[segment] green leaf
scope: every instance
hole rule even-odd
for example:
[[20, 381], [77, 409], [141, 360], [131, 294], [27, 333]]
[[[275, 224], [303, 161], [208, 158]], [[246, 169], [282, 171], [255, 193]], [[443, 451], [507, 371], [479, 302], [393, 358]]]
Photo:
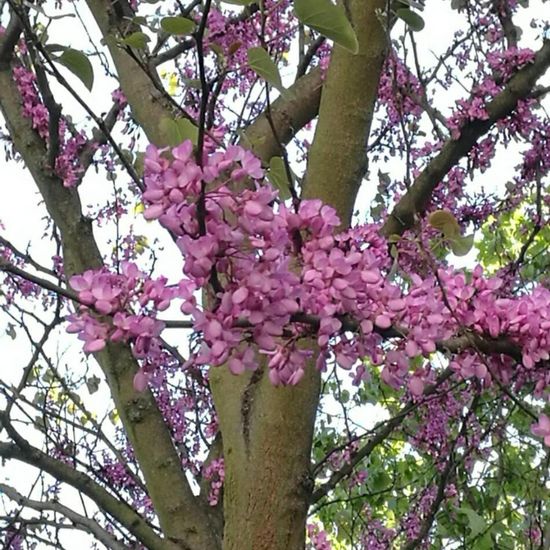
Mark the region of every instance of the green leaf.
[[61, 56], [58, 57], [54, 60], [65, 67], [81, 80], [88, 90], [91, 90], [93, 86], [94, 78], [93, 68], [87, 56], [80, 51], [69, 48], [65, 48]]
[[475, 540], [472, 545], [472, 550], [490, 550], [494, 549], [494, 542], [489, 531], [482, 536], [482, 537]]
[[184, 17], [165, 17], [160, 21], [160, 25], [162, 29], [167, 33], [173, 35], [187, 35], [192, 33], [195, 28], [195, 23], [191, 20]]
[[131, 47], [135, 49], [146, 49], [147, 44], [150, 40], [149, 36], [143, 32], [138, 31], [131, 34], [125, 37], [122, 42], [126, 45]]
[[390, 477], [384, 471], [380, 470], [375, 470], [372, 474], [370, 478], [370, 484], [372, 491], [377, 492], [387, 488], [391, 481]]
[[146, 17], [142, 16], [136, 16], [131, 19], [131, 22], [136, 25], [141, 25], [148, 26], [148, 25]]
[[271, 58], [266, 50], [260, 47], [249, 48], [247, 54], [249, 67], [259, 76], [278, 89], [282, 91], [283, 89], [280, 75], [276, 63]]
[[455, 217], [450, 211], [444, 210], [438, 210], [431, 213], [428, 218], [428, 222], [431, 226], [440, 231], [448, 238], [460, 237], [460, 227]]
[[269, 169], [267, 175], [268, 179], [279, 192], [279, 197], [283, 200], [291, 199], [291, 195], [289, 187], [290, 183], [289, 183], [284, 160], [280, 157], [275, 157], [270, 158]]
[[416, 32], [420, 31], [424, 28], [425, 24], [424, 19], [419, 15], [415, 12], [409, 9], [401, 8], [396, 11], [396, 15], [406, 23], [411, 30]]
[[485, 520], [471, 508], [464, 506], [457, 509], [458, 511], [466, 516], [468, 521], [468, 525], [471, 531], [471, 536], [474, 537], [478, 535], [485, 530], [486, 526]]
[[47, 44], [44, 46], [46, 51], [51, 54], [55, 54], [56, 53], [65, 51], [67, 49], [66, 47], [59, 44], [53, 43], [49, 43], [51, 44]]
[[466, 236], [456, 236], [449, 239], [451, 247], [452, 252], [457, 256], [463, 256], [469, 253], [473, 246], [474, 242], [474, 234]]
[[176, 120], [167, 117], [160, 119], [160, 128], [165, 138], [167, 145], [172, 146], [180, 145], [185, 140], [190, 139], [194, 145], [197, 143], [198, 135], [198, 128], [189, 121], [190, 120], [180, 118]]
[[294, 4], [294, 8], [296, 16], [302, 23], [308, 26], [355, 54], [358, 52], [359, 47], [356, 35], [351, 25], [346, 16], [344, 9], [340, 6], [335, 5], [329, 0], [295, 0]]
[[251, 4], [257, 1], [258, 0], [222, 0], [223, 3], [226, 3], [235, 5], [246, 6]]

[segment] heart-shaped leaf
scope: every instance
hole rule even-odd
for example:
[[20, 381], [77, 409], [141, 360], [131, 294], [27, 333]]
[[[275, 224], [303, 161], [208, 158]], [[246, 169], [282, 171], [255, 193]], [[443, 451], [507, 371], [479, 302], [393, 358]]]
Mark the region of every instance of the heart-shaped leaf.
[[478, 514], [472, 509], [463, 505], [462, 507], [457, 508], [457, 512], [464, 515], [467, 519], [467, 523], [471, 531], [471, 536], [473, 537], [478, 535], [486, 529], [486, 523], [483, 517]]
[[165, 138], [167, 146], [175, 146], [179, 145], [184, 141], [188, 139], [192, 141], [193, 145], [197, 143], [198, 135], [198, 128], [188, 120], [183, 118], [175, 120], [167, 117], [161, 119], [160, 124], [160, 128]]
[[474, 234], [466, 236], [457, 236], [449, 239], [450, 244], [452, 252], [457, 256], [463, 256], [469, 253], [473, 246], [474, 242]]
[[276, 63], [271, 58], [266, 50], [260, 47], [249, 48], [247, 53], [248, 59], [248, 66], [262, 78], [279, 90], [283, 90], [281, 79]]
[[167, 33], [173, 35], [186, 35], [190, 34], [194, 31], [195, 27], [195, 23], [189, 19], [182, 17], [165, 17], [160, 21], [160, 25], [162, 29]]
[[146, 49], [147, 44], [150, 40], [149, 36], [143, 32], [138, 31], [131, 34], [125, 37], [122, 42], [126, 45], [131, 47], [135, 49]]
[[407, 8], [397, 9], [396, 14], [397, 16], [404, 21], [411, 30], [416, 32], [420, 31], [424, 28], [425, 24], [424, 19], [420, 15], [415, 12]]
[[267, 176], [272, 185], [279, 191], [279, 197], [283, 200], [291, 199], [291, 195], [289, 185], [288, 177], [284, 161], [281, 157], [274, 156], [270, 160]]
[[355, 54], [357, 53], [359, 48], [357, 38], [353, 28], [347, 18], [344, 10], [340, 5], [335, 5], [329, 0], [295, 0], [294, 4], [294, 8], [296, 16], [303, 24], [308, 26]]
[[87, 56], [80, 51], [69, 48], [65, 48], [61, 56], [58, 57], [54, 60], [65, 67], [81, 80], [84, 85], [90, 90], [92, 89], [94, 80], [93, 68]]
[[428, 221], [431, 226], [440, 231], [448, 238], [452, 238], [456, 236], [460, 236], [460, 227], [456, 219], [452, 213], [446, 210], [437, 210], [430, 214], [428, 218]]

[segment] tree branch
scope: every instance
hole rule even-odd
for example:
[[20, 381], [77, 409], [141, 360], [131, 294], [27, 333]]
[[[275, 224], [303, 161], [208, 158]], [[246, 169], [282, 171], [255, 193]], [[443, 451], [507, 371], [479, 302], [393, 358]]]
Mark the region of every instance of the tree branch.
[[45, 279], [32, 274], [20, 268], [1, 258], [0, 259], [0, 271], [5, 271], [35, 284], [41, 288], [48, 290], [78, 303], [81, 303], [77, 294], [71, 290], [60, 286]]
[[546, 71], [550, 65], [550, 40], [546, 40], [532, 63], [521, 69], [513, 76], [503, 90], [491, 101], [486, 106], [488, 120], [472, 120], [463, 125], [460, 131], [460, 138], [448, 140], [439, 153], [426, 167], [420, 174], [409, 189], [398, 202], [382, 227], [381, 232], [385, 237], [394, 234], [401, 235], [415, 224], [415, 216], [424, 212], [430, 200], [434, 190], [448, 172], [462, 157], [466, 155], [482, 136], [499, 120], [511, 114], [516, 107], [519, 100], [528, 97], [537, 81]]
[[[95, 356], [106, 376], [114, 401], [142, 472], [154, 507], [165, 534], [181, 544], [195, 549], [210, 548], [215, 549], [218, 545], [218, 535], [209, 526], [207, 511], [194, 496], [184, 473], [169, 432], [152, 394], [148, 391], [138, 394], [133, 390], [133, 378], [139, 368], [128, 346], [120, 344], [110, 344]], [[80, 199], [76, 188], [65, 188], [59, 178], [46, 169], [44, 143], [33, 130], [29, 121], [22, 117], [20, 96], [10, 71], [4, 69], [0, 74], [0, 106], [15, 146], [33, 177], [51, 217], [58, 228], [61, 236], [66, 277], [91, 269], [102, 267], [102, 257], [94, 237], [90, 220], [83, 217]]]
[[[147, 64], [144, 56], [143, 63], [138, 63], [138, 58], [134, 58], [123, 48], [118, 45], [116, 38], [121, 37], [121, 30], [134, 15], [133, 11], [125, 0], [87, 0], [87, 5], [97, 24], [108, 48], [114, 63], [121, 88], [126, 96], [134, 118], [142, 128], [150, 142], [159, 146], [167, 145], [167, 137], [163, 135], [161, 124], [162, 119], [175, 116], [176, 106], [169, 101], [169, 96], [160, 92], [160, 82], [152, 64], [152, 71], [146, 72]], [[135, 30], [139, 30], [134, 24]]]
[[[259, 369], [252, 375], [232, 376], [228, 369], [211, 369], [209, 373], [211, 386], [223, 440], [225, 467], [224, 513], [226, 522], [224, 543], [229, 548], [245, 548], [303, 547], [305, 543], [302, 523], [306, 517], [309, 498], [313, 487], [310, 470], [311, 445], [320, 389], [320, 374], [311, 364], [300, 383], [291, 388], [275, 388], [269, 380], [268, 369]], [[356, 56], [336, 45], [333, 50], [329, 69], [324, 83], [315, 138], [310, 153], [303, 197], [318, 198], [335, 208], [345, 224], [350, 219], [356, 192], [363, 174], [367, 140], [377, 94], [378, 82], [386, 48], [386, 33], [375, 14], [386, 6], [385, 0], [352, 0], [346, 3], [350, 6], [352, 23], [357, 30], [360, 51]], [[282, 145], [286, 144], [305, 119], [315, 116], [317, 108], [312, 109], [306, 102], [301, 108], [309, 115], [305, 118], [299, 108], [300, 122], [288, 121], [285, 111], [280, 112], [278, 107], [285, 104], [285, 95], [270, 105], [270, 112], [263, 115], [248, 129], [241, 143], [251, 149], [265, 162], [275, 155], [283, 156]], [[309, 79], [320, 78], [319, 70], [314, 70], [297, 81], [296, 87]], [[262, 522], [260, 530], [254, 516], [276, 518], [271, 522]], [[303, 345], [315, 352], [315, 341], [307, 340]], [[307, 93], [318, 94], [317, 85]], [[293, 109], [298, 102], [290, 104]]]
[[[418, 407], [420, 403], [416, 403], [411, 401], [403, 407], [401, 411], [389, 420], [380, 422], [375, 431], [378, 427], [383, 428], [354, 454], [349, 461], [331, 475], [329, 479], [312, 493], [310, 503], [313, 504], [317, 502], [325, 496], [338, 485], [341, 480], [349, 476], [360, 462], [370, 455], [374, 449], [388, 437], [395, 428], [401, 424], [408, 414]], [[437, 382], [430, 386], [426, 387], [423, 397], [427, 397], [433, 394], [441, 384], [452, 376], [453, 372], [451, 369], [445, 369], [438, 378]]]
[[[49, 474], [57, 480], [66, 483], [81, 492], [93, 501], [104, 511], [112, 517], [140, 541], [152, 550], [176, 549], [178, 546], [160, 538], [139, 514], [133, 510], [130, 506], [114, 497], [87, 475], [68, 466], [62, 462], [52, 458], [29, 444], [11, 429], [9, 435], [17, 441], [13, 443], [0, 442], [0, 455], [3, 459], [20, 461], [35, 467]], [[7, 422], [3, 422], [4, 426], [8, 427]]]
[[[287, 145], [297, 132], [317, 116], [320, 103], [323, 80], [321, 70], [316, 68], [300, 78], [270, 105], [270, 115], [266, 111], [256, 119], [245, 131], [240, 144], [245, 147], [250, 149], [266, 163], [274, 156], [279, 156], [283, 154], [282, 146]], [[270, 119], [276, 131], [275, 136], [269, 120]]]
[[170, 61], [174, 59], [183, 53], [190, 50], [194, 47], [194, 41], [191, 39], [186, 39], [177, 44], [169, 49], [158, 54], [151, 60], [151, 64], [156, 67], [166, 62]]
[[387, 0], [374, 0], [370, 2], [358, 1], [348, 2], [350, 15], [359, 39], [359, 52], [355, 55], [338, 46], [334, 46], [319, 109], [319, 118], [313, 142], [309, 152], [307, 169], [302, 192], [304, 198], [318, 198], [335, 208], [344, 226], [349, 224], [358, 190], [366, 169], [366, 151], [378, 90], [378, 85], [383, 64], [386, 57], [390, 25], [384, 27], [377, 14], [386, 8]]
[[[460, 438], [465, 436], [468, 425], [468, 421], [474, 412], [479, 402], [479, 394], [476, 394], [470, 407], [463, 419], [461, 427], [457, 436], [454, 440], [450, 449], [448, 461], [444, 469], [441, 473], [437, 486], [437, 493], [428, 513], [422, 524], [418, 535], [404, 546], [403, 550], [412, 550], [420, 545], [424, 538], [428, 535], [438, 510], [445, 497], [445, 489], [448, 483], [452, 471], [456, 464], [454, 453], [455, 449]], [[466, 453], [459, 459], [464, 460], [469, 453]], [[469, 452], [473, 449], [470, 447]]]
[[82, 530], [94, 536], [108, 548], [115, 550], [127, 550], [130, 548], [118, 540], [111, 534], [100, 526], [98, 522], [75, 512], [70, 508], [58, 502], [42, 502], [31, 499], [24, 496], [8, 485], [0, 483], [0, 491], [21, 506], [33, 509], [39, 511], [51, 511], [61, 514], [71, 521], [76, 529]]
[[0, 44], [0, 70], [1, 70], [10, 63], [13, 56], [14, 49], [23, 30], [23, 28], [17, 15], [12, 14], [9, 23], [1, 37]]
[[[518, 345], [504, 337], [493, 338], [471, 332], [467, 334], [436, 342], [436, 347], [439, 351], [457, 353], [463, 350], [473, 348], [486, 354], [504, 354], [521, 363], [522, 352]], [[7, 271], [39, 286], [79, 303], [78, 295], [72, 291], [59, 286], [44, 279], [31, 274], [5, 261], [0, 258], [0, 271]], [[301, 312], [297, 312], [290, 317], [290, 322], [309, 325], [313, 332], [318, 331], [320, 324], [320, 317]], [[407, 329], [399, 326], [382, 329], [375, 326], [374, 331], [384, 338], [405, 338], [408, 333]], [[342, 326], [341, 331], [357, 333], [360, 329], [360, 322], [348, 316], [339, 316]], [[193, 329], [195, 323], [191, 320], [164, 320], [166, 328]], [[253, 328], [249, 321], [243, 318], [236, 321], [234, 327], [244, 329]]]
[[518, 39], [518, 35], [517, 30], [513, 22], [511, 10], [507, 0], [493, 0], [493, 10], [495, 11], [500, 22], [507, 42], [508, 48], [517, 47]]

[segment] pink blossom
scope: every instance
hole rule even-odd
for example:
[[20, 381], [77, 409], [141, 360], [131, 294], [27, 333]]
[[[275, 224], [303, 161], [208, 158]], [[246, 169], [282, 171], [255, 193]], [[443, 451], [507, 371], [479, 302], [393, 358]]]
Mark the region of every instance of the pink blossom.
[[531, 431], [534, 435], [538, 437], [542, 437], [546, 446], [550, 447], [550, 417], [541, 412], [538, 423], [532, 424], [531, 427]]

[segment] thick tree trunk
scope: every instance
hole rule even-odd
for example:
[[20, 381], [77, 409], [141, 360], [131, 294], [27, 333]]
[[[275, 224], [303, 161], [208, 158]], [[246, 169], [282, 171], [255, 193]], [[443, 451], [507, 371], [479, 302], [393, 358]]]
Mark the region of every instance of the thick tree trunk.
[[235, 377], [224, 368], [212, 371], [211, 382], [223, 436], [225, 465], [224, 506], [225, 529], [223, 550], [284, 550], [303, 549], [305, 541], [305, 523], [312, 483], [309, 475], [311, 442], [318, 399], [320, 376], [314, 369], [309, 369], [307, 375], [296, 388], [273, 387], [266, 373]]
[[[319, 396], [320, 376], [311, 364], [305, 377], [295, 388], [272, 387], [265, 372], [236, 377], [223, 368], [211, 370], [210, 380], [222, 434], [225, 465], [224, 505], [224, 550], [303, 550], [305, 543], [305, 529], [313, 482], [310, 472], [311, 445]], [[385, 0], [356, 0], [348, 3], [360, 45], [359, 54], [355, 56], [340, 48], [335, 49], [322, 94], [318, 125], [311, 151], [303, 193], [306, 198], [319, 198], [335, 207], [345, 226], [349, 223], [357, 191], [364, 173], [366, 145], [376, 98], [380, 73], [385, 55], [387, 37], [376, 12], [385, 8]]]

